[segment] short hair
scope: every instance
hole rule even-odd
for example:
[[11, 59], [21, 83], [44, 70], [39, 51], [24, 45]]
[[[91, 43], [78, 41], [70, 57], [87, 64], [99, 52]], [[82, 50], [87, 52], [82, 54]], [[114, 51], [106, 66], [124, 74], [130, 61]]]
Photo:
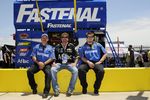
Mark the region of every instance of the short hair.
[[129, 45], [129, 48], [132, 48], [132, 45]]
[[89, 31], [91, 32], [87, 32], [86, 35], [87, 37], [89, 34], [93, 34], [93, 37], [95, 35], [94, 31]]
[[69, 34], [66, 32], [65, 32], [61, 34], [61, 37], [67, 36], [69, 39]]

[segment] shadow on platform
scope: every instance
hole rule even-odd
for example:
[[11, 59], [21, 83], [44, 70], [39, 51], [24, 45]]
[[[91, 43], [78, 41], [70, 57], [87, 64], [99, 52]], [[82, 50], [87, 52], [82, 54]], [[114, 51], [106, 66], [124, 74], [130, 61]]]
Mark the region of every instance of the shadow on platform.
[[146, 97], [142, 96], [144, 92], [142, 91], [140, 92], [135, 96], [128, 96], [126, 100], [148, 100], [148, 97]]

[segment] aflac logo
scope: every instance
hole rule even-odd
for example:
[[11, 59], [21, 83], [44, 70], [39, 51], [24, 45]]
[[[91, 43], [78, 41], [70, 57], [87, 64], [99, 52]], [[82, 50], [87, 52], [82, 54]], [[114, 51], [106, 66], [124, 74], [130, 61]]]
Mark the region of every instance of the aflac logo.
[[23, 59], [19, 59], [18, 58], [17, 63], [21, 63], [26, 64], [24, 63], [29, 63], [29, 60]]

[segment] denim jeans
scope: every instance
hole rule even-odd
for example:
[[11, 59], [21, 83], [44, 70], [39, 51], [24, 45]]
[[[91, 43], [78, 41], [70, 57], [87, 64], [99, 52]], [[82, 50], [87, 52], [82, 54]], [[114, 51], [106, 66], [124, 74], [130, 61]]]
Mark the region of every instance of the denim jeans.
[[72, 74], [72, 75], [68, 89], [68, 90], [72, 90], [73, 91], [75, 87], [76, 82], [78, 75], [78, 70], [75, 66], [71, 66], [71, 64], [62, 64], [58, 63], [55, 65], [58, 65], [51, 68], [52, 80], [52, 85], [54, 92], [57, 91], [59, 91], [59, 86], [57, 82], [57, 72], [58, 72], [63, 69], [65, 69], [69, 70]]

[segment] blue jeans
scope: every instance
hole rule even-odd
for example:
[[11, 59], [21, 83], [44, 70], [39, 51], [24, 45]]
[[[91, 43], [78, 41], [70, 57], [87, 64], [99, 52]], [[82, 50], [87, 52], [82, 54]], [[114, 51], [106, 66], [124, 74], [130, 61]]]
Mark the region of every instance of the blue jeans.
[[71, 64], [62, 64], [58, 63], [55, 65], [58, 65], [51, 68], [52, 80], [52, 85], [54, 92], [57, 91], [59, 91], [59, 86], [57, 82], [57, 72], [58, 72], [63, 69], [65, 69], [69, 70], [72, 74], [72, 75], [68, 89], [68, 90], [72, 90], [73, 91], [75, 87], [76, 82], [78, 75], [78, 70], [75, 66], [71, 66]]

